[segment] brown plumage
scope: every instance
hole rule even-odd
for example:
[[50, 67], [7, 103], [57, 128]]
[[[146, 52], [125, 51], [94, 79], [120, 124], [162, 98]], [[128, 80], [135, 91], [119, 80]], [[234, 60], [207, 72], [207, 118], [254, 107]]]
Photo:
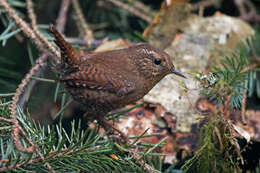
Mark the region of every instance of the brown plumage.
[[74, 99], [83, 104], [86, 109], [87, 113], [97, 116], [104, 116], [109, 112], [113, 110], [124, 106], [128, 104], [133, 103], [141, 98], [146, 94], [167, 74], [174, 73], [183, 77], [185, 77], [175, 69], [168, 54], [147, 44], [141, 44], [125, 49], [89, 54], [81, 55], [65, 41], [52, 24], [49, 29], [55, 38], [55, 42], [59, 47], [61, 51], [62, 62], [68, 66], [60, 80], [66, 87], [68, 91], [73, 97]]

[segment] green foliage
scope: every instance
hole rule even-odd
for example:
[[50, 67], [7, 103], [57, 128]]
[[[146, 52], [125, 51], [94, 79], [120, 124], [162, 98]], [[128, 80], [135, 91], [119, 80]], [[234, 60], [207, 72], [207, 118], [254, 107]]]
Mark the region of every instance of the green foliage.
[[[260, 63], [260, 33], [259, 28], [260, 30], [259, 26], [256, 30], [255, 36], [250, 39], [248, 39], [245, 45], [246, 46], [240, 46], [240, 49], [243, 51], [244, 55], [244, 56], [253, 57], [253, 62], [258, 63], [258, 67]], [[255, 93], [259, 99], [260, 97], [260, 74], [259, 69], [260, 71], [259, 67], [258, 69], [250, 71], [248, 75], [248, 79], [246, 84], [248, 88], [248, 96], [251, 97], [252, 97]]]
[[243, 95], [243, 92], [248, 92], [250, 97], [254, 93], [255, 89], [258, 94], [260, 94], [260, 78], [257, 78], [258, 73], [255, 67], [251, 69], [249, 68], [255, 63], [252, 59], [252, 53], [259, 54], [257, 51], [259, 46], [260, 37], [258, 32], [255, 36], [249, 39], [244, 43], [240, 44], [236, 52], [230, 57], [226, 57], [220, 62], [220, 66], [215, 66], [209, 74], [209, 75], [198, 74], [197, 78], [202, 85], [203, 89], [201, 92], [202, 95], [207, 97], [213, 100], [217, 100], [218, 105], [222, 105], [229, 95], [230, 97], [230, 106], [234, 108], [238, 108], [240, 107]]
[[193, 173], [191, 172], [208, 173], [212, 172], [217, 173], [222, 173], [241, 172], [239, 166], [239, 154], [235, 145], [236, 144], [236, 140], [232, 134], [231, 129], [228, 123], [224, 121], [222, 117], [217, 117], [216, 119], [212, 120], [205, 124], [201, 130], [199, 140], [200, 148], [192, 158], [185, 162], [182, 168], [184, 172]]
[[[74, 119], [71, 123], [71, 130], [69, 134], [60, 124], [54, 125], [41, 126], [30, 118], [29, 113], [25, 113], [18, 107], [18, 118], [21, 125], [24, 129], [27, 136], [31, 139], [33, 143], [38, 145], [41, 152], [46, 160], [42, 161], [35, 152], [29, 154], [18, 151], [14, 146], [13, 140], [11, 138], [11, 127], [9, 123], [3, 122], [1, 120], [0, 137], [0, 160], [9, 160], [5, 163], [0, 163], [0, 167], [13, 166], [18, 166], [15, 172], [21, 172], [38, 170], [40, 172], [46, 172], [49, 170], [44, 166], [44, 162], [48, 162], [56, 172], [78, 172], [82, 171], [87, 172], [126, 172], [144, 172], [142, 168], [136, 164], [132, 157], [128, 154], [127, 150], [128, 146], [121, 146], [112, 139], [111, 138], [107, 139], [102, 135], [98, 134], [98, 128], [91, 129], [82, 127], [80, 119], [77, 123]], [[164, 142], [163, 139], [159, 144], [148, 147], [144, 155], [150, 162], [159, 168], [161, 162], [158, 156], [153, 161], [146, 156], [150, 155], [152, 150], [153, 150]], [[0, 106], [0, 113], [2, 117], [9, 118], [9, 112], [6, 106]], [[24, 146], [29, 146], [24, 137], [19, 138]]]
[[[126, 172], [144, 172], [143, 167], [137, 164], [136, 161], [128, 151], [130, 149], [138, 147], [142, 148], [147, 152], [138, 152], [150, 165], [159, 170], [162, 168], [162, 161], [160, 158], [161, 154], [153, 153], [156, 148], [162, 146], [166, 139], [161, 140], [158, 144], [152, 145], [146, 145], [139, 142], [139, 139], [151, 136], [142, 134], [141, 136], [131, 137], [137, 141], [129, 145], [121, 145], [117, 143], [117, 139], [104, 137], [104, 135], [99, 134], [98, 131], [99, 127], [97, 126], [91, 129], [86, 127], [84, 123], [79, 119], [72, 120], [69, 129], [67, 126], [63, 126], [62, 120], [63, 114], [67, 107], [71, 102], [71, 98], [65, 93], [61, 94], [61, 99], [58, 93], [60, 88], [58, 83], [56, 94], [57, 100], [61, 100], [61, 107], [59, 112], [53, 117], [57, 119], [57, 124], [49, 125], [40, 125], [39, 123], [32, 120], [29, 112], [24, 113], [22, 109], [18, 107], [18, 120], [24, 130], [26, 135], [32, 142], [38, 146], [40, 151], [44, 156], [44, 161], [40, 159], [37, 153], [24, 153], [17, 150], [11, 136], [11, 124], [2, 120], [0, 123], [0, 160], [2, 161], [6, 160], [8, 162], [0, 162], [0, 169], [9, 166], [13, 167], [17, 166], [16, 172], [24, 172], [37, 170], [40, 172], [46, 172], [50, 171], [44, 166], [44, 162], [48, 162], [56, 172]], [[13, 96], [13, 92], [6, 94], [0, 94], [1, 99], [0, 106], [0, 114], [2, 118], [10, 119], [10, 114], [8, 108], [11, 102], [7, 102], [5, 98], [8, 97]], [[127, 112], [135, 107], [140, 106], [138, 105], [132, 108], [110, 115], [112, 119]], [[31, 146], [29, 145], [24, 135], [19, 138], [24, 146]], [[49, 80], [41, 78], [34, 78], [34, 80], [44, 81], [49, 83]], [[10, 172], [15, 170], [10, 168]]]
[[[226, 57], [220, 62], [220, 66], [215, 66], [208, 75], [204, 75], [198, 72], [196, 77], [203, 88], [201, 92], [202, 95], [212, 100], [216, 100], [218, 104], [218, 110], [220, 114], [220, 107], [228, 102], [232, 108], [239, 108], [241, 104], [244, 92], [247, 92], [250, 97], [255, 93], [259, 96], [259, 86], [260, 78], [258, 77], [260, 48], [260, 33], [256, 33], [253, 37], [247, 39], [244, 43], [239, 45], [235, 53], [233, 53], [231, 57]], [[210, 120], [201, 129], [199, 142], [200, 144], [200, 148], [192, 158], [185, 162], [183, 167], [184, 172], [201, 172], [205, 173], [214, 172], [218, 173], [233, 172], [242, 172], [239, 166], [241, 160], [240, 156], [241, 152], [237, 146], [239, 146], [235, 138], [232, 134], [233, 127], [231, 127], [230, 123], [223, 119], [222, 115], [218, 115], [217, 117]]]

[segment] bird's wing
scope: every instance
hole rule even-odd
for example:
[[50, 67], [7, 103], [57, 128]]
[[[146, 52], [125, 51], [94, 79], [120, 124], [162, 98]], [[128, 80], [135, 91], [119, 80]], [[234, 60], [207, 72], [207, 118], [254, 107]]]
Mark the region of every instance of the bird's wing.
[[67, 86], [75, 88], [86, 88], [92, 90], [102, 91], [114, 93], [118, 95], [118, 96], [122, 96], [131, 92], [135, 90], [136, 88], [134, 82], [128, 80], [121, 74], [117, 73], [111, 69], [106, 68], [102, 67], [97, 64], [89, 64], [88, 67], [84, 67], [84, 70], [75, 72], [65, 76], [60, 79], [60, 81], [65, 83]]

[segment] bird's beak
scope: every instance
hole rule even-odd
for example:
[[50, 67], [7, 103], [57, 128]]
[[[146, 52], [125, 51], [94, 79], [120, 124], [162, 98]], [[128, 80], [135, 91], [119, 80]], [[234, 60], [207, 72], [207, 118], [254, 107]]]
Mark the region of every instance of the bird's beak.
[[188, 78], [186, 76], [177, 70], [177, 69], [174, 68], [170, 71], [173, 73], [184, 78]]

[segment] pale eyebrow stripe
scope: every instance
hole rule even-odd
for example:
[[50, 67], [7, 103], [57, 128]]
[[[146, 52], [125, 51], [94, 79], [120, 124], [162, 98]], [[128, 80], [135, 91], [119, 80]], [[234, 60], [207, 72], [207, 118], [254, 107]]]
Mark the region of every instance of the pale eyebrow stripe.
[[[148, 55], [150, 55], [156, 58], [157, 57], [161, 59], [159, 54], [156, 52], [152, 50], [144, 49], [145, 48], [141, 49], [140, 50], [140, 51]], [[148, 58], [146, 59], [151, 59], [149, 58]], [[163, 60], [163, 59], [162, 58], [162, 60]]]

